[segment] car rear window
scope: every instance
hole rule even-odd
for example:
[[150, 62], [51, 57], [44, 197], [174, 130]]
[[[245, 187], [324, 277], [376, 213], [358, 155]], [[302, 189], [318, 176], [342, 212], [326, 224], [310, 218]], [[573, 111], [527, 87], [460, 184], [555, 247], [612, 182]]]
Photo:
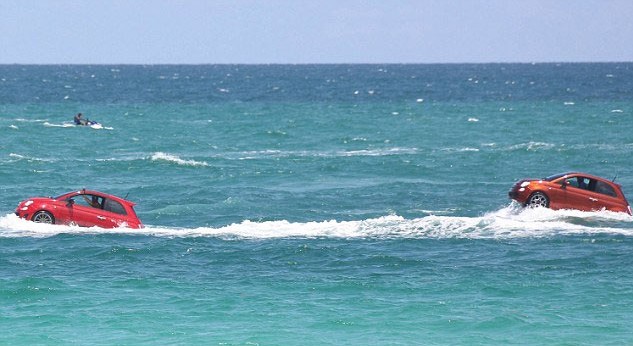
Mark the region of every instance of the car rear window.
[[596, 192], [614, 197], [618, 197], [615, 191], [612, 186], [606, 183], [601, 181], [597, 181], [596, 183], [595, 190]]
[[106, 199], [104, 205], [103, 209], [107, 211], [123, 215], [127, 214], [122, 204], [116, 201], [110, 199]]

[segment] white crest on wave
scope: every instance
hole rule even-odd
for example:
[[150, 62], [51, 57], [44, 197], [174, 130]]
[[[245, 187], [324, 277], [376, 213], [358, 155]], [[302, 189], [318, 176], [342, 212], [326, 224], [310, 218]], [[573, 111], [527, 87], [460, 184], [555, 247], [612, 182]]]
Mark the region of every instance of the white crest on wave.
[[151, 161], [165, 161], [175, 163], [179, 165], [192, 166], [209, 166], [206, 162], [201, 161], [189, 160], [185, 160], [175, 155], [170, 154], [162, 152], [156, 152], [151, 155]]
[[562, 235], [597, 234], [612, 234], [633, 236], [633, 228], [623, 227], [623, 223], [630, 223], [633, 218], [627, 214], [604, 211], [594, 212], [584, 212], [572, 210], [525, 209], [512, 205], [477, 217], [444, 216], [432, 215], [411, 219], [406, 219], [400, 216], [392, 215], [357, 221], [335, 221], [290, 222], [286, 220], [257, 222], [247, 220], [221, 227], [174, 228], [159, 226], [147, 226], [141, 230], [121, 228], [113, 230], [68, 226], [39, 224], [23, 220], [12, 214], [0, 217], [0, 237], [48, 237], [60, 234], [96, 234], [100, 233], [125, 234], [137, 234], [162, 237], [215, 237], [228, 240], [235, 239], [315, 238], [352, 238], [391, 239], [397, 238], [410, 239], [494, 239], [535, 238]]

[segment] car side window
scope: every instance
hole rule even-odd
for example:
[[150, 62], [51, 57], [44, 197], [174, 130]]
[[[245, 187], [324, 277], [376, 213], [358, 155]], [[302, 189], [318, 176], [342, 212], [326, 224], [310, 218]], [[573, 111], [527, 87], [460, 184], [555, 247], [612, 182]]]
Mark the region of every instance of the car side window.
[[103, 198], [99, 197], [99, 196], [88, 194], [80, 194], [73, 197], [75, 204], [86, 207], [90, 207], [94, 208], [101, 209], [103, 205]]
[[585, 177], [578, 176], [577, 179], [578, 183], [578, 187], [582, 189], [589, 189], [590, 179], [589, 179]]
[[589, 179], [585, 177], [577, 176], [575, 177], [567, 178], [566, 181], [568, 186], [571, 186], [576, 188], [585, 189], [589, 189], [590, 179]]
[[122, 204], [116, 201], [110, 199], [106, 199], [104, 203], [104, 210], [112, 212], [118, 214], [125, 215], [127, 214], [125, 209]]
[[595, 191], [602, 194], [608, 195], [613, 197], [617, 197], [617, 195], [613, 187], [606, 183], [601, 181], [597, 181], [595, 187]]
[[567, 178], [566, 181], [566, 185], [573, 187], [578, 187], [578, 180], [574, 177], [572, 178]]

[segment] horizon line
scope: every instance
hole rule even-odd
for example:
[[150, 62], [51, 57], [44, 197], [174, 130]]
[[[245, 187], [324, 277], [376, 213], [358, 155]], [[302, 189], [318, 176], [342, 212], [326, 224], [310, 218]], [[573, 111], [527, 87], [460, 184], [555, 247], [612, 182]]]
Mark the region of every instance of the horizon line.
[[0, 62], [0, 66], [176, 66], [180, 65], [189, 66], [202, 66], [221, 65], [234, 66], [238, 65], [249, 66], [267, 66], [296, 65], [294, 66], [309, 65], [483, 65], [520, 64], [527, 65], [550, 64], [603, 64], [626, 63], [633, 63], [633, 60], [629, 61], [623, 60], [622, 61], [616, 60], [611, 61], [605, 60], [599, 60], [597, 61], [533, 61], [529, 62], [525, 61], [509, 62], [435, 62], [339, 62], [307, 62], [295, 63], [287, 62], [255, 63], [247, 63], [243, 62], [235, 63], [220, 62], [216, 63], [131, 63], [127, 62], [115, 63], [61, 63], [57, 62], [35, 63], [24, 63], [18, 62], [16, 63]]

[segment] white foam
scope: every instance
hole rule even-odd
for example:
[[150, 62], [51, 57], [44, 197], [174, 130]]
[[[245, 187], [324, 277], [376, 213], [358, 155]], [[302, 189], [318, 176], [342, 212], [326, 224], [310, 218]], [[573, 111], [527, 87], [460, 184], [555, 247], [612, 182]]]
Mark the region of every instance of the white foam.
[[450, 152], [478, 152], [481, 150], [477, 148], [468, 147], [464, 147], [462, 148], [444, 148], [440, 149], [441, 151]]
[[526, 143], [522, 143], [510, 146], [509, 150], [523, 150], [530, 151], [543, 150], [547, 150], [555, 148], [556, 145], [552, 143], [530, 141], [530, 142]]
[[46, 159], [34, 157], [29, 157], [14, 153], [10, 153], [8, 156], [18, 161], [23, 160], [41, 162], [53, 162], [56, 160], [50, 159]]
[[45, 122], [48, 120], [46, 119], [32, 119], [18, 118], [14, 120], [20, 122], [27, 122], [40, 123]]
[[[74, 123], [69, 122], [65, 122], [58, 124], [46, 122], [42, 124], [47, 127], [68, 128], [78, 127], [82, 127], [84, 126], [79, 126], [74, 124]], [[102, 124], [96, 123], [94, 124], [88, 125], [87, 127], [97, 130], [112, 130], [115, 128], [111, 127], [103, 126]]]
[[44, 122], [43, 125], [47, 127], [58, 127], [65, 128], [74, 127], [77, 126], [71, 123], [65, 123], [57, 124], [46, 122]]
[[75, 234], [85, 234], [96, 233], [105, 230], [97, 228], [84, 228], [76, 226], [52, 225], [37, 223], [18, 218], [15, 214], [12, 213], [0, 218], [0, 237], [12, 238], [21, 237], [25, 237], [44, 238], [66, 233]]
[[415, 148], [402, 148], [396, 147], [394, 148], [368, 149], [359, 150], [341, 151], [336, 153], [330, 156], [341, 156], [345, 157], [358, 156], [387, 156], [407, 154], [416, 154], [418, 150]]
[[170, 154], [162, 152], [155, 152], [151, 157], [151, 161], [164, 161], [179, 164], [177, 165], [192, 166], [209, 166], [206, 162], [201, 161], [189, 160], [185, 160], [175, 155]]
[[[258, 159], [262, 158], [273, 157], [322, 157], [326, 158], [339, 157], [377, 156], [385, 156], [406, 155], [415, 154], [420, 150], [416, 148], [395, 147], [393, 148], [381, 148], [371, 149], [351, 150], [329, 151], [290, 151], [270, 150], [248, 151], [235, 153], [237, 159], [242, 160]], [[362, 138], [353, 138], [352, 141], [367, 141], [367, 139], [360, 137]], [[224, 158], [231, 158], [232, 154], [228, 156], [224, 156]]]
[[0, 218], [0, 237], [48, 237], [60, 234], [95, 234], [99, 233], [134, 234], [163, 237], [215, 237], [225, 239], [323, 238], [367, 238], [382, 239], [405, 238], [419, 239], [430, 238], [437, 239], [452, 238], [483, 239], [535, 238], [562, 235], [595, 234], [611, 234], [633, 236], [633, 227], [627, 227], [633, 220], [628, 214], [603, 211], [599, 212], [584, 212], [571, 210], [553, 211], [549, 209], [523, 209], [513, 204], [509, 206], [482, 216], [470, 217], [431, 215], [419, 218], [409, 219], [394, 215], [357, 221], [335, 221], [291, 222], [286, 220], [257, 222], [247, 220], [221, 227], [176, 228], [157, 226], [147, 226], [141, 230], [122, 228], [111, 230], [105, 229], [55, 225], [45, 225], [19, 219], [13, 213]]

